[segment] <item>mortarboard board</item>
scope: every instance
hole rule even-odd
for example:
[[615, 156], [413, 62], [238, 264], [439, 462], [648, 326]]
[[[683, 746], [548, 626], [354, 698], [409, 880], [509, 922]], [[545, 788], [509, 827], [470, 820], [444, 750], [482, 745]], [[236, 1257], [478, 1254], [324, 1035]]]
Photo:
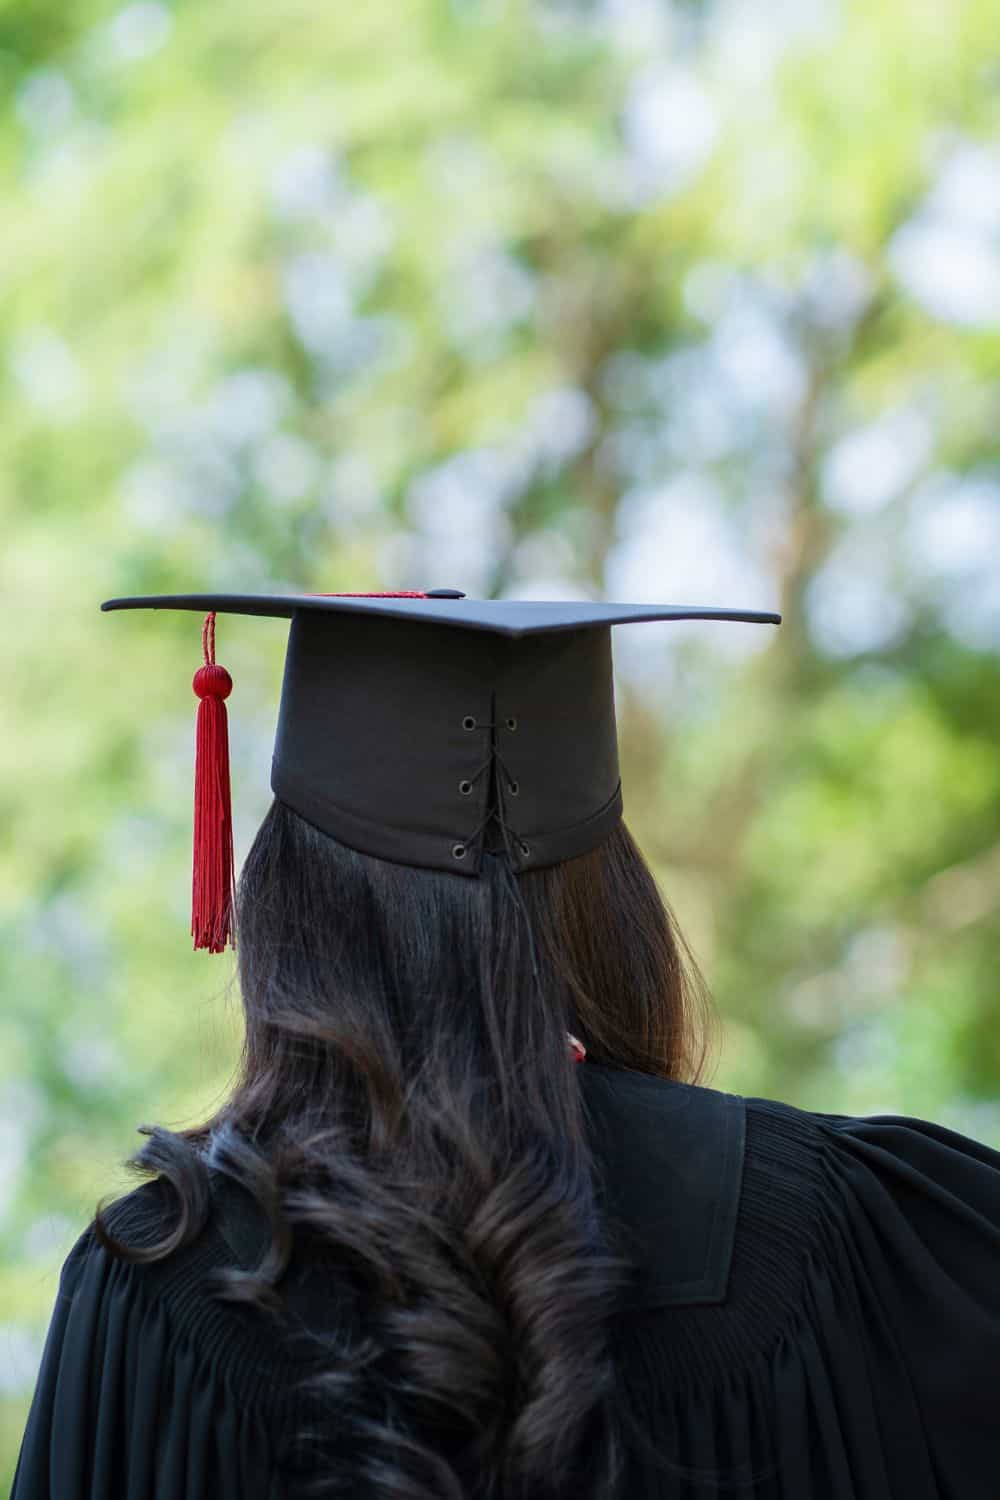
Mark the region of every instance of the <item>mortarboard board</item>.
[[632, 622], [696, 618], [778, 624], [777, 613], [705, 606], [478, 599], [444, 588], [423, 593], [266, 595], [206, 594], [119, 598], [103, 602], [101, 609], [177, 609], [203, 612], [203, 663], [192, 684], [198, 697], [192, 923], [194, 946], [220, 953], [232, 932], [233, 866], [226, 709], [232, 679], [214, 659], [216, 613], [274, 616], [291, 619], [271, 773], [271, 788], [277, 797], [314, 826], [355, 850], [398, 862], [476, 877], [487, 854], [501, 855], [508, 875], [553, 864], [589, 850], [607, 838], [623, 813], [612, 675], [611, 626]]

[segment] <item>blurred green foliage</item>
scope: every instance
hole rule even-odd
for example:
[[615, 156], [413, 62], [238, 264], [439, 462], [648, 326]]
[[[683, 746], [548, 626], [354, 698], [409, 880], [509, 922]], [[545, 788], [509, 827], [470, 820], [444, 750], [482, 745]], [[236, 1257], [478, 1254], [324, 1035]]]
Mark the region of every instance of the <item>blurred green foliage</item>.
[[[3, 0], [0, 4], [0, 330], [0, 568], [6, 605], [0, 783], [0, 1349], [0, 1472], [11, 1474], [60, 1264], [101, 1194], [132, 1185], [122, 1169], [140, 1123], [193, 1124], [227, 1086], [241, 1031], [232, 960], [188, 951], [196, 616], [99, 614], [101, 598], [146, 592], [459, 587], [470, 593], [603, 595], [782, 609], [781, 628], [716, 624], [616, 633], [626, 812], [696, 950], [726, 1024], [714, 1085], [832, 1112], [923, 1114], [1000, 1145], [997, 892], [1000, 887], [1000, 630], [997, 358], [1000, 351], [1000, 62], [991, 0], [823, 0], [670, 5], [667, 0], [368, 0], [364, 5]], [[286, 630], [279, 622], [220, 616], [218, 651], [237, 683], [230, 704], [238, 861], [263, 814]]]

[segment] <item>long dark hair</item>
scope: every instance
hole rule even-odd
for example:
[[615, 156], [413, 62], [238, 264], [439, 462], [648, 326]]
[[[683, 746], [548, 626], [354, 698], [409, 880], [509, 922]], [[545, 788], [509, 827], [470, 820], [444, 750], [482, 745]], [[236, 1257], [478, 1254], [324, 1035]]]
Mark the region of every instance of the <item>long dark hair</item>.
[[399, 865], [355, 852], [320, 832], [275, 799], [241, 869], [236, 902], [237, 955], [246, 1026], [240, 1066], [227, 1099], [205, 1125], [177, 1132], [141, 1125], [150, 1138], [124, 1165], [168, 1180], [179, 1202], [179, 1220], [163, 1239], [140, 1249], [117, 1240], [95, 1214], [95, 1237], [111, 1254], [140, 1263], [162, 1259], [199, 1236], [211, 1210], [206, 1159], [251, 1192], [271, 1223], [273, 1242], [258, 1271], [216, 1270], [215, 1296], [280, 1310], [279, 1280], [300, 1237], [344, 1253], [365, 1301], [363, 1356], [340, 1350], [308, 1384], [315, 1398], [329, 1397], [341, 1436], [337, 1457], [308, 1493], [405, 1500], [608, 1500], [623, 1471], [622, 1437], [613, 1414], [615, 1378], [609, 1332], [629, 1263], [611, 1251], [597, 1209], [597, 1183], [578, 1078], [566, 1030], [583, 1040], [592, 1061], [696, 1083], [705, 1064], [714, 1017], [704, 980], [642, 855], [624, 824], [593, 851], [516, 877], [535, 937], [541, 986], [534, 983], [524, 921], [491, 854], [478, 878]]

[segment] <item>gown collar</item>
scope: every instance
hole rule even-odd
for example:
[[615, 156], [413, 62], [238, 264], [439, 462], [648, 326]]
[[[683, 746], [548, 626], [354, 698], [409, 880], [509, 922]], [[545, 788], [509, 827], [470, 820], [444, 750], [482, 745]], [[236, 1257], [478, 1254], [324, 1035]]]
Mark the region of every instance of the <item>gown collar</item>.
[[[623, 1311], [724, 1301], [727, 1291], [735, 1236], [745, 1148], [745, 1100], [739, 1096], [588, 1060], [578, 1067], [588, 1133], [597, 1166], [599, 1203], [607, 1215], [612, 1249], [630, 1254], [636, 1270], [623, 1298]], [[271, 1239], [261, 1212], [247, 1192], [213, 1169], [210, 1175], [218, 1228], [233, 1254], [244, 1267], [258, 1263]]]
[[588, 1059], [579, 1069], [591, 1143], [602, 1174], [602, 1198], [614, 1236], [637, 1262], [637, 1272], [626, 1305], [637, 1309], [719, 1302], [726, 1296], [733, 1253], [745, 1150], [745, 1100], [740, 1096], [622, 1068], [593, 1063]]

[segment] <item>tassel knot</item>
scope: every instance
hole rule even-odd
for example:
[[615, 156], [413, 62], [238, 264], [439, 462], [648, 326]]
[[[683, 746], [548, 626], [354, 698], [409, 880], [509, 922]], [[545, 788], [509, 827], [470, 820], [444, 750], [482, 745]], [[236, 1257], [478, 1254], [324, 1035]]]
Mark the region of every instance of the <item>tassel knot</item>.
[[230, 695], [233, 686], [231, 676], [225, 668], [214, 663], [200, 667], [193, 677], [193, 690], [200, 699], [212, 698], [225, 699]]

